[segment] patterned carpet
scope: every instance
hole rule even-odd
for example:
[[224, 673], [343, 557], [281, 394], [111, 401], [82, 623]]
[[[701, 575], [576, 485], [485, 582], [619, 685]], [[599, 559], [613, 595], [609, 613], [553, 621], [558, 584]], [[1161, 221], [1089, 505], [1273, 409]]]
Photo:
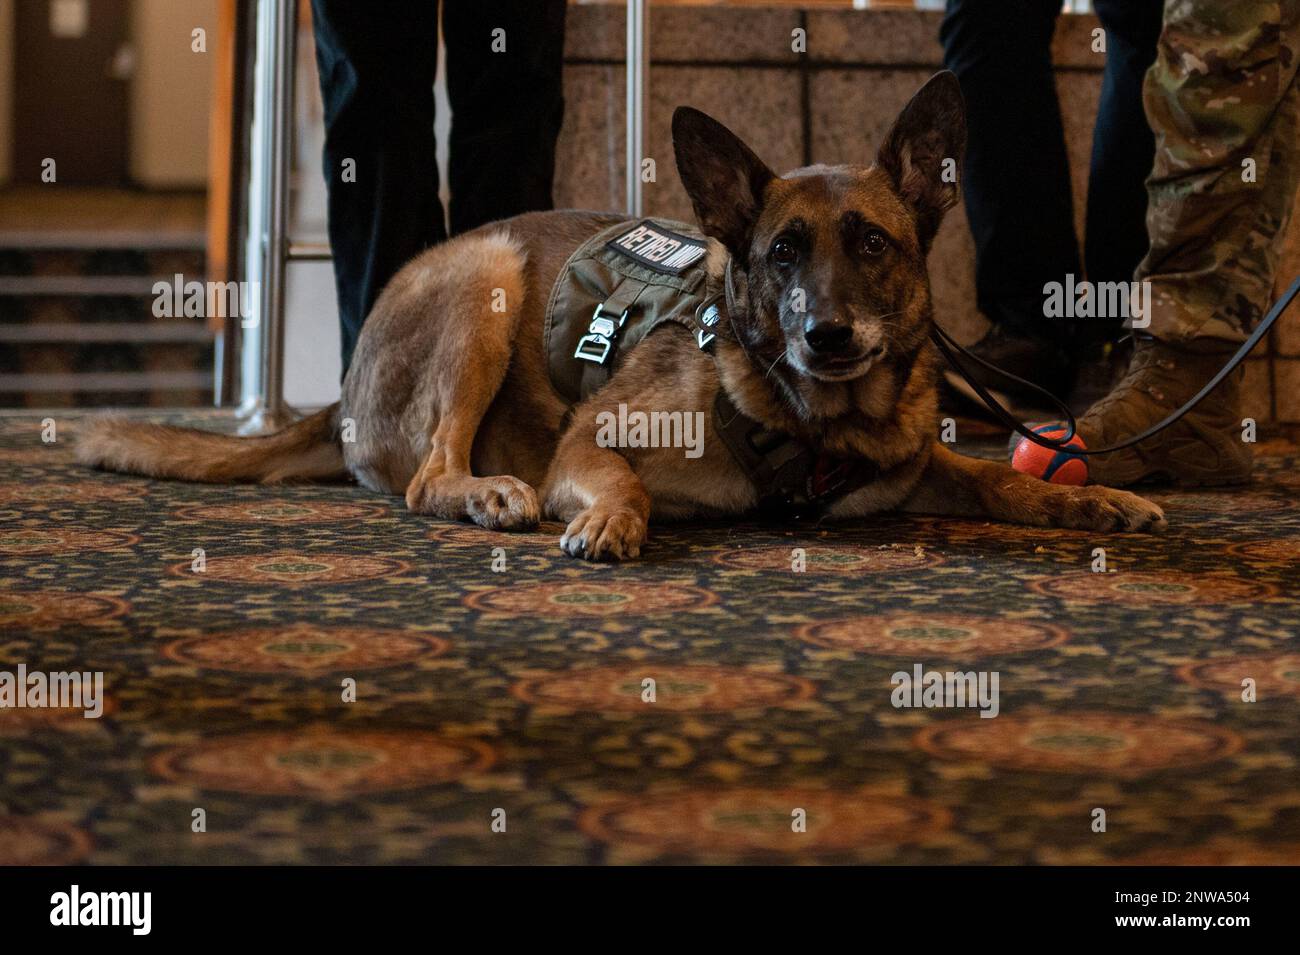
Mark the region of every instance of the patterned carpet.
[[[400, 504], [351, 487], [218, 488], [87, 473], [69, 460], [78, 419], [58, 413], [56, 443], [42, 443], [40, 416], [0, 418], [0, 670], [103, 670], [108, 701], [101, 720], [70, 710], [0, 709], [0, 863], [397, 863], [442, 862], [1300, 863], [1300, 504], [1299, 449], [1280, 440], [1260, 444], [1257, 482], [1234, 492], [1156, 494], [1172, 521], [1166, 538], [1037, 531], [975, 522], [892, 517], [842, 529], [748, 526], [658, 529], [641, 563], [591, 566], [561, 556], [556, 525], [515, 537], [408, 516]], [[975, 709], [895, 709], [890, 675], [914, 668], [998, 671], [1000, 715], [982, 720]], [[1093, 548], [1104, 547], [1111, 574], [1092, 573]], [[1257, 703], [1240, 699], [1246, 678], [1256, 681]], [[1106, 809], [1106, 832], [1093, 832], [1094, 808]], [[207, 832], [191, 831], [196, 808], [205, 811]], [[805, 550], [806, 570], [792, 571], [793, 549]], [[656, 702], [642, 702], [645, 679], [655, 680]], [[342, 701], [346, 679], [356, 680], [356, 702]], [[504, 810], [505, 832], [493, 832], [494, 810]]]

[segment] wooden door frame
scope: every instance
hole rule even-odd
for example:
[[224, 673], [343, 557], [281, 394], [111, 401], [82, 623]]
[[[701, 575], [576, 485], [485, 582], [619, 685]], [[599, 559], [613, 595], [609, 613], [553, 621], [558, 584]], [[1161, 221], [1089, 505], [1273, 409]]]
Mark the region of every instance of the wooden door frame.
[[[245, 185], [248, 176], [257, 0], [219, 0], [210, 117], [207, 216], [206, 271], [209, 282], [239, 282], [245, 273], [243, 254], [247, 237], [248, 208]], [[220, 317], [216, 309], [209, 309], [209, 327], [221, 336], [221, 360], [214, 392], [216, 404], [229, 404], [238, 391], [238, 350], [242, 342], [239, 316]]]

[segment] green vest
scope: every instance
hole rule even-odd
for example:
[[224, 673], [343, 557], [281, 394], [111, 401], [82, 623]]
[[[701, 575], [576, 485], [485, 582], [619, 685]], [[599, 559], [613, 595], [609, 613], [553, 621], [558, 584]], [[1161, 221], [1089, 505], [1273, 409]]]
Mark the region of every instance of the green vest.
[[544, 342], [550, 379], [557, 391], [572, 404], [588, 396], [608, 379], [625, 355], [658, 325], [669, 320], [683, 325], [693, 332], [700, 349], [708, 349], [721, 314], [722, 286], [709, 280], [705, 261], [713, 243], [692, 226], [680, 222], [648, 219], [618, 223], [587, 240], [571, 255], [550, 293], [546, 311]]

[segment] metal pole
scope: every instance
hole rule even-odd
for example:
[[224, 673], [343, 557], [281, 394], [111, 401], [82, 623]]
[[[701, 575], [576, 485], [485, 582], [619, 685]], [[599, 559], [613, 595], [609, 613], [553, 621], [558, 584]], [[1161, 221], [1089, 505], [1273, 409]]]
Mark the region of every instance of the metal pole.
[[648, 0], [627, 0], [626, 79], [626, 194], [628, 214], [637, 218], [643, 214], [643, 193], [640, 166], [645, 155], [644, 126], [646, 108], [647, 76], [646, 70], [649, 57], [649, 25], [647, 12]]
[[297, 0], [261, 0], [258, 40], [258, 82], [255, 122], [260, 124], [261, 172], [251, 204], [260, 205], [262, 230], [260, 238], [260, 292], [257, 317], [260, 372], [256, 400], [247, 409], [248, 419], [242, 430], [256, 432], [276, 429], [292, 421], [293, 415], [283, 400], [285, 300], [285, 269], [288, 244], [288, 224], [297, 28]]
[[268, 417], [283, 416], [286, 411], [283, 398], [285, 302], [285, 272], [288, 231], [290, 172], [292, 163], [294, 84], [296, 70], [297, 0], [275, 0], [278, 32], [274, 67], [275, 109], [272, 115], [270, 177], [267, 241], [269, 268], [265, 278], [264, 297], [268, 319], [266, 331], [264, 396]]

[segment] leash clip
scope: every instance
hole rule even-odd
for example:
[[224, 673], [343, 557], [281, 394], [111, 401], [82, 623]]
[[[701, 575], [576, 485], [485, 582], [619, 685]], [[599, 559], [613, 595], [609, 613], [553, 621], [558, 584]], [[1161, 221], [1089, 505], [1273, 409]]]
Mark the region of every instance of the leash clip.
[[630, 311], [625, 309], [615, 317], [613, 312], [605, 313], [605, 303], [600, 303], [595, 309], [588, 330], [589, 334], [582, 336], [573, 357], [603, 365], [607, 360], [618, 332], [624, 326]]

